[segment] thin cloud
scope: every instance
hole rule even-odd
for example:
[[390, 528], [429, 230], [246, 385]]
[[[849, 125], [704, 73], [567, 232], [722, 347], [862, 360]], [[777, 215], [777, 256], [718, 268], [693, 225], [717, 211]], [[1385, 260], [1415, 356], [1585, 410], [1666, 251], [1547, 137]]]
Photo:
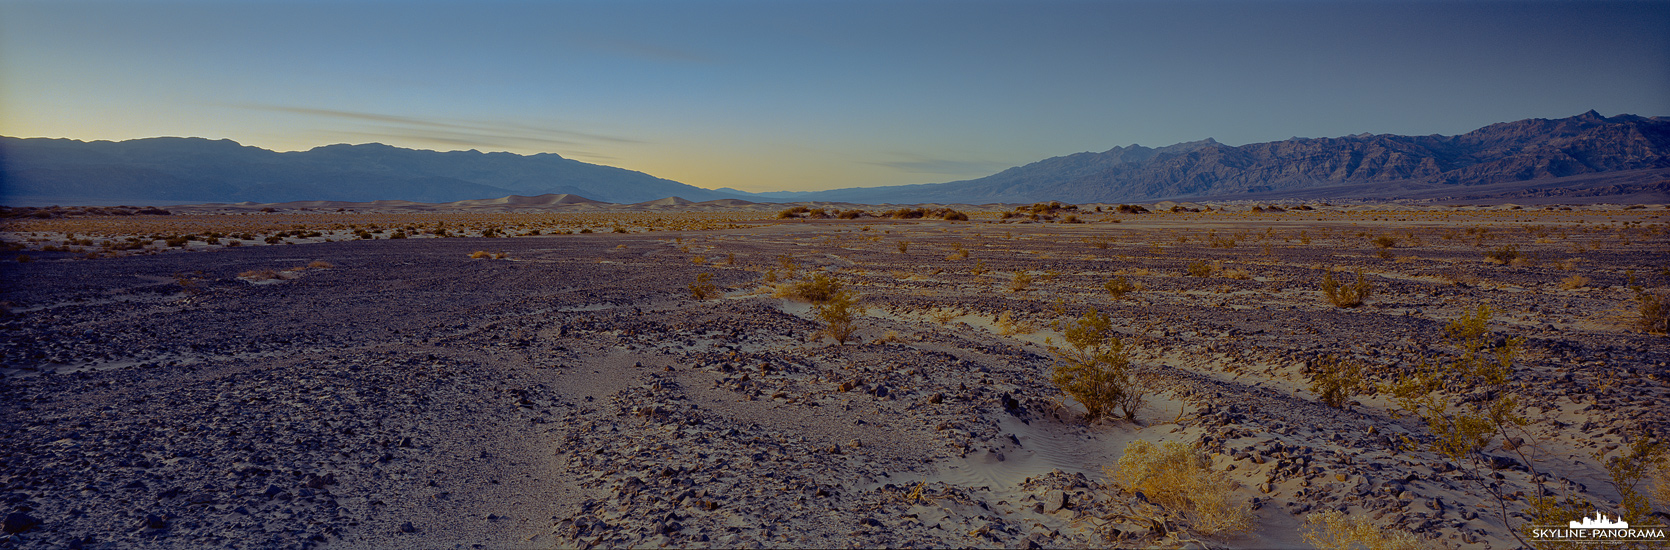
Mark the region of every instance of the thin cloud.
[[961, 176], [972, 175], [989, 175], [1010, 167], [1009, 165], [1000, 162], [945, 159], [915, 156], [911, 156], [905, 160], [873, 162], [867, 164], [887, 167], [904, 172]]
[[643, 141], [617, 136], [573, 131], [516, 123], [430, 119], [386, 114], [303, 107], [246, 104], [235, 106], [241, 108], [362, 122], [373, 123], [359, 128], [332, 130], [332, 133], [377, 138], [386, 138], [475, 147], [503, 147], [540, 150], [552, 147], [571, 148], [600, 142], [618, 144], [637, 144]]

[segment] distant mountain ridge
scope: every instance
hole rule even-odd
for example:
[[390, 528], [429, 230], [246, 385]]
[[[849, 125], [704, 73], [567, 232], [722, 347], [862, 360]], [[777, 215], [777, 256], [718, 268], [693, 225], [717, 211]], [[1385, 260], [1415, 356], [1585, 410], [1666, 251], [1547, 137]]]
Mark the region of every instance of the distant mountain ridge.
[[307, 151], [280, 153], [227, 141], [196, 138], [153, 138], [116, 142], [0, 137], [0, 203], [17, 198], [89, 199], [141, 203], [152, 200], [211, 202], [373, 201], [392, 200], [440, 203], [521, 195], [568, 194], [621, 205], [678, 197], [691, 201], [738, 199], [769, 202], [836, 202], [870, 204], [954, 204], [1025, 203], [1053, 200], [1081, 203], [1139, 202], [1170, 199], [1297, 198], [1477, 198], [1484, 194], [1547, 197], [1605, 196], [1608, 187], [1623, 195], [1658, 196], [1661, 180], [1670, 179], [1670, 117], [1605, 116], [1592, 111], [1564, 119], [1530, 119], [1494, 124], [1457, 136], [1368, 134], [1330, 138], [1300, 138], [1230, 147], [1211, 138], [1156, 148], [1135, 145], [1049, 158], [977, 179], [940, 183], [798, 192], [750, 193], [727, 188], [708, 190], [630, 170], [585, 163], [555, 155], [412, 150], [378, 144], [321, 146]]
[[778, 199], [889, 203], [1020, 203], [1048, 200], [1075, 202], [1117, 202], [1255, 194], [1368, 184], [1400, 182], [1406, 186], [1459, 187], [1514, 181], [1533, 181], [1590, 174], [1663, 169], [1670, 178], [1670, 118], [1626, 115], [1607, 118], [1591, 111], [1565, 119], [1531, 119], [1495, 124], [1457, 136], [1409, 136], [1364, 134], [1334, 138], [1300, 138], [1230, 147], [1210, 139], [1157, 148], [1136, 145], [1051, 158], [976, 179], [934, 184], [842, 189], [818, 192], [764, 194]]
[[742, 195], [712, 191], [634, 171], [586, 163], [548, 153], [532, 155], [470, 151], [440, 152], [399, 148], [382, 144], [330, 145], [297, 152], [277, 152], [223, 140], [164, 137], [115, 142], [41, 138], [24, 139], [0, 136], [0, 197], [47, 197], [218, 202], [354, 201], [403, 200], [437, 203], [512, 195], [569, 194], [615, 203], [635, 203], [678, 195], [700, 201], [738, 197]]

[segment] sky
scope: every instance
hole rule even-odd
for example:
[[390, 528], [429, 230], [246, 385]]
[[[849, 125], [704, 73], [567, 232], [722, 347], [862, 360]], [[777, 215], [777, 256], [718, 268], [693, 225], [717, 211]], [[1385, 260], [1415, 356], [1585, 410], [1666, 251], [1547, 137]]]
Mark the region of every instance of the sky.
[[288, 152], [337, 143], [380, 143], [420, 149], [543, 153], [636, 170], [702, 187], [762, 192], [941, 182], [975, 178], [1049, 157], [1135, 144], [1159, 146], [1211, 137], [1229, 145], [1364, 133], [1459, 134], [1495, 122], [1572, 116], [1593, 109], [1604, 115], [1670, 116], [1670, 2], [1484, 1], [1433, 2], [1190, 0], [1167, 1], [679, 0], [409, 2], [388, 0], [0, 1], [0, 136], [107, 140], [168, 136], [206, 137]]

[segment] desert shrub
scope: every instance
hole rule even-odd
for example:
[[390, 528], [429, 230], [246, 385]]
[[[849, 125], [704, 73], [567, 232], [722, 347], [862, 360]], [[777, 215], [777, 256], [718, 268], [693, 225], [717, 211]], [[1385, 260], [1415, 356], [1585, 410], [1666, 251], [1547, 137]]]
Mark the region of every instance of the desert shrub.
[[484, 251], [476, 251], [471, 253], [468, 257], [471, 259], [489, 259], [493, 256], [490, 252]]
[[843, 211], [836, 217], [839, 219], [850, 220], [859, 218], [865, 215], [865, 211], [856, 209], [848, 209], [850, 210]]
[[1251, 279], [1250, 273], [1244, 269], [1237, 268], [1235, 269], [1226, 269], [1221, 272], [1221, 275], [1228, 278], [1239, 280], [1247, 280]]
[[1373, 524], [1368, 516], [1350, 516], [1333, 508], [1321, 512], [1308, 514], [1301, 529], [1304, 540], [1320, 550], [1356, 550], [1360, 548], [1367, 550], [1418, 550], [1425, 547], [1412, 533], [1384, 529]]
[[316, 260], [311, 262], [307, 266], [308, 268], [319, 269], [330, 269], [335, 267], [334, 265], [328, 262], [320, 260]]
[[[1397, 408], [1421, 418], [1436, 438], [1431, 449], [1455, 460], [1479, 460], [1479, 453], [1491, 439], [1526, 421], [1518, 414], [1517, 402], [1506, 386], [1523, 342], [1523, 338], [1511, 338], [1491, 343], [1488, 326], [1492, 311], [1482, 304], [1472, 314], [1465, 314], [1445, 327], [1446, 335], [1459, 346], [1460, 354], [1447, 361], [1430, 361], [1423, 356], [1412, 371], [1400, 374], [1393, 382], [1383, 385], [1381, 391], [1390, 394]], [[1446, 393], [1468, 392], [1483, 399], [1466, 399], [1457, 408]]]
[[899, 241], [896, 245], [898, 250], [901, 254], [908, 253], [909, 241]]
[[1188, 275], [1196, 277], [1209, 277], [1213, 272], [1213, 266], [1204, 260], [1191, 262], [1185, 267]]
[[[972, 275], [979, 276], [989, 272], [983, 260], [976, 260], [975, 265], [971, 268], [970, 272]], [[966, 257], [966, 250], [964, 253], [964, 257]]]
[[238, 275], [241, 278], [249, 279], [259, 281], [268, 280], [272, 280], [280, 278], [278, 272], [272, 269], [263, 269], [259, 270], [249, 270], [242, 272]]
[[1651, 499], [1658, 504], [1660, 510], [1670, 510], [1670, 462], [1660, 464], [1653, 476], [1653, 482], [1651, 491]]
[[1520, 257], [1521, 254], [1517, 246], [1512, 244], [1499, 247], [1486, 253], [1487, 261], [1500, 264], [1509, 264]]
[[1029, 273], [1025, 271], [1016, 271], [1007, 287], [1010, 292], [1021, 292], [1027, 289], [1032, 283], [1033, 279]]
[[1199, 448], [1171, 440], [1160, 446], [1137, 439], [1127, 445], [1115, 468], [1108, 472], [1118, 486], [1127, 491], [1144, 495], [1149, 502], [1162, 508], [1162, 515], [1183, 525], [1188, 530], [1202, 535], [1213, 536], [1249, 531], [1256, 525], [1256, 518], [1247, 502], [1236, 497], [1233, 492], [1237, 484], [1223, 473], [1212, 469], [1209, 456]]
[[1328, 268], [1325, 272], [1321, 287], [1324, 294], [1330, 303], [1336, 307], [1349, 308], [1363, 305], [1364, 301], [1372, 292], [1372, 285], [1365, 280], [1360, 269], [1356, 271], [1356, 281], [1349, 285], [1344, 285], [1334, 278], [1334, 268]]
[[698, 300], [706, 300], [720, 296], [721, 292], [716, 284], [712, 283], [712, 273], [701, 273], [697, 275], [696, 281], [688, 285], [688, 287], [694, 298]]
[[1641, 483], [1666, 464], [1667, 442], [1645, 433], [1637, 433], [1625, 448], [1616, 456], [1608, 456], [1610, 451], [1602, 450], [1595, 453], [1594, 458], [1602, 463], [1608, 474], [1610, 483], [1620, 495], [1621, 505], [1620, 514], [1625, 521], [1633, 523], [1648, 521], [1654, 515], [1650, 495], [1641, 491]]
[[787, 219], [796, 218], [800, 215], [810, 212], [810, 208], [805, 206], [796, 206], [778, 212], [776, 217], [779, 219]]
[[967, 214], [953, 210], [943, 213], [943, 219], [949, 221], [966, 221], [969, 219]]
[[1638, 303], [1636, 325], [1638, 329], [1651, 334], [1670, 335], [1670, 294], [1663, 291], [1652, 292], [1642, 291], [1637, 294]]
[[796, 283], [789, 287], [788, 297], [801, 301], [809, 302], [815, 304], [822, 304], [840, 296], [844, 286], [842, 282], [823, 273], [816, 273], [812, 278]]
[[828, 299], [814, 307], [818, 318], [826, 323], [823, 332], [836, 340], [838, 344], [843, 345], [856, 330], [855, 318], [864, 312], [863, 308], [855, 305], [856, 297], [851, 291], [837, 291]]
[[21, 254], [15, 257], [15, 261], [22, 263], [28, 263], [33, 261], [33, 258], [25, 254]]
[[1360, 364], [1331, 355], [1313, 362], [1310, 366], [1310, 390], [1318, 395], [1325, 404], [1334, 408], [1343, 408], [1351, 398], [1365, 388]]
[[1127, 353], [1121, 340], [1111, 336], [1111, 319], [1092, 308], [1080, 318], [1068, 325], [1062, 333], [1068, 348], [1050, 346], [1050, 350], [1057, 358], [1052, 373], [1052, 382], [1065, 393], [1085, 406], [1087, 419], [1092, 420], [1110, 414], [1117, 408], [1129, 419], [1133, 419], [1143, 399], [1143, 393], [1135, 384]]
[[1373, 244], [1382, 249], [1388, 249], [1396, 247], [1397, 243], [1397, 239], [1395, 237], [1387, 235], [1381, 235], [1373, 239]]
[[1582, 288], [1588, 285], [1590, 281], [1589, 278], [1579, 275], [1572, 275], [1561, 280], [1560, 289], [1571, 290]]
[[1026, 319], [1017, 319], [1008, 311], [1003, 311], [994, 321], [994, 325], [1000, 335], [1031, 334], [1037, 330], [1037, 325]]
[[1132, 282], [1122, 275], [1120, 275], [1104, 283], [1104, 287], [1110, 295], [1116, 299], [1122, 299], [1126, 294], [1140, 290], [1142, 288], [1140, 284]]

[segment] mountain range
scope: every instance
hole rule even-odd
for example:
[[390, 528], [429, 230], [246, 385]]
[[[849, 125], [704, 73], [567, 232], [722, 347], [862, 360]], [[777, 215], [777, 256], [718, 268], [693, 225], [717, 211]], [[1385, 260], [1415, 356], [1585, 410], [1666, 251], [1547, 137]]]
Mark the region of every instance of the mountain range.
[[922, 203], [1134, 202], [1158, 200], [1307, 197], [1368, 198], [1519, 196], [1562, 197], [1661, 192], [1670, 173], [1670, 117], [1607, 116], [1591, 111], [1565, 119], [1530, 119], [1494, 124], [1457, 136], [1368, 134], [1331, 138], [1305, 138], [1232, 146], [1208, 139], [1155, 148], [1136, 145], [1050, 158], [976, 179], [941, 183], [796, 192], [750, 193], [726, 188], [708, 190], [630, 170], [584, 163], [556, 155], [411, 150], [379, 144], [325, 146], [299, 152], [274, 152], [229, 141], [194, 138], [152, 138], [116, 142], [0, 137], [0, 201], [20, 198], [125, 201], [279, 202], [307, 200], [348, 201], [401, 200], [438, 203], [516, 195], [569, 194], [612, 203], [636, 203], [671, 197], [697, 201], [736, 199], [773, 202]]
[[778, 200], [877, 203], [1023, 203], [1049, 199], [1077, 203], [1138, 201], [1189, 198], [1231, 198], [1254, 195], [1273, 198], [1288, 195], [1323, 196], [1336, 187], [1341, 198], [1388, 188], [1430, 194], [1457, 193], [1460, 188], [1507, 182], [1551, 182], [1584, 175], [1648, 171], [1646, 179], [1670, 177], [1670, 118], [1623, 115], [1608, 118], [1591, 111], [1565, 119], [1531, 119], [1494, 124], [1458, 136], [1365, 134], [1334, 138], [1301, 138], [1229, 147], [1210, 138], [1153, 149], [1138, 145], [1050, 158], [976, 179], [935, 184], [839, 189], [819, 192], [766, 194]]
[[0, 137], [0, 174], [4, 183], [0, 196], [65, 200], [251, 202], [404, 200], [422, 202], [447, 202], [514, 195], [571, 194], [607, 202], [634, 203], [675, 196], [696, 200], [738, 198], [733, 194], [712, 191], [634, 171], [580, 162], [549, 153], [530, 155], [468, 151], [440, 152], [399, 148], [380, 144], [322, 146], [300, 152], [276, 152], [221, 139], [162, 137], [113, 142], [60, 139]]

